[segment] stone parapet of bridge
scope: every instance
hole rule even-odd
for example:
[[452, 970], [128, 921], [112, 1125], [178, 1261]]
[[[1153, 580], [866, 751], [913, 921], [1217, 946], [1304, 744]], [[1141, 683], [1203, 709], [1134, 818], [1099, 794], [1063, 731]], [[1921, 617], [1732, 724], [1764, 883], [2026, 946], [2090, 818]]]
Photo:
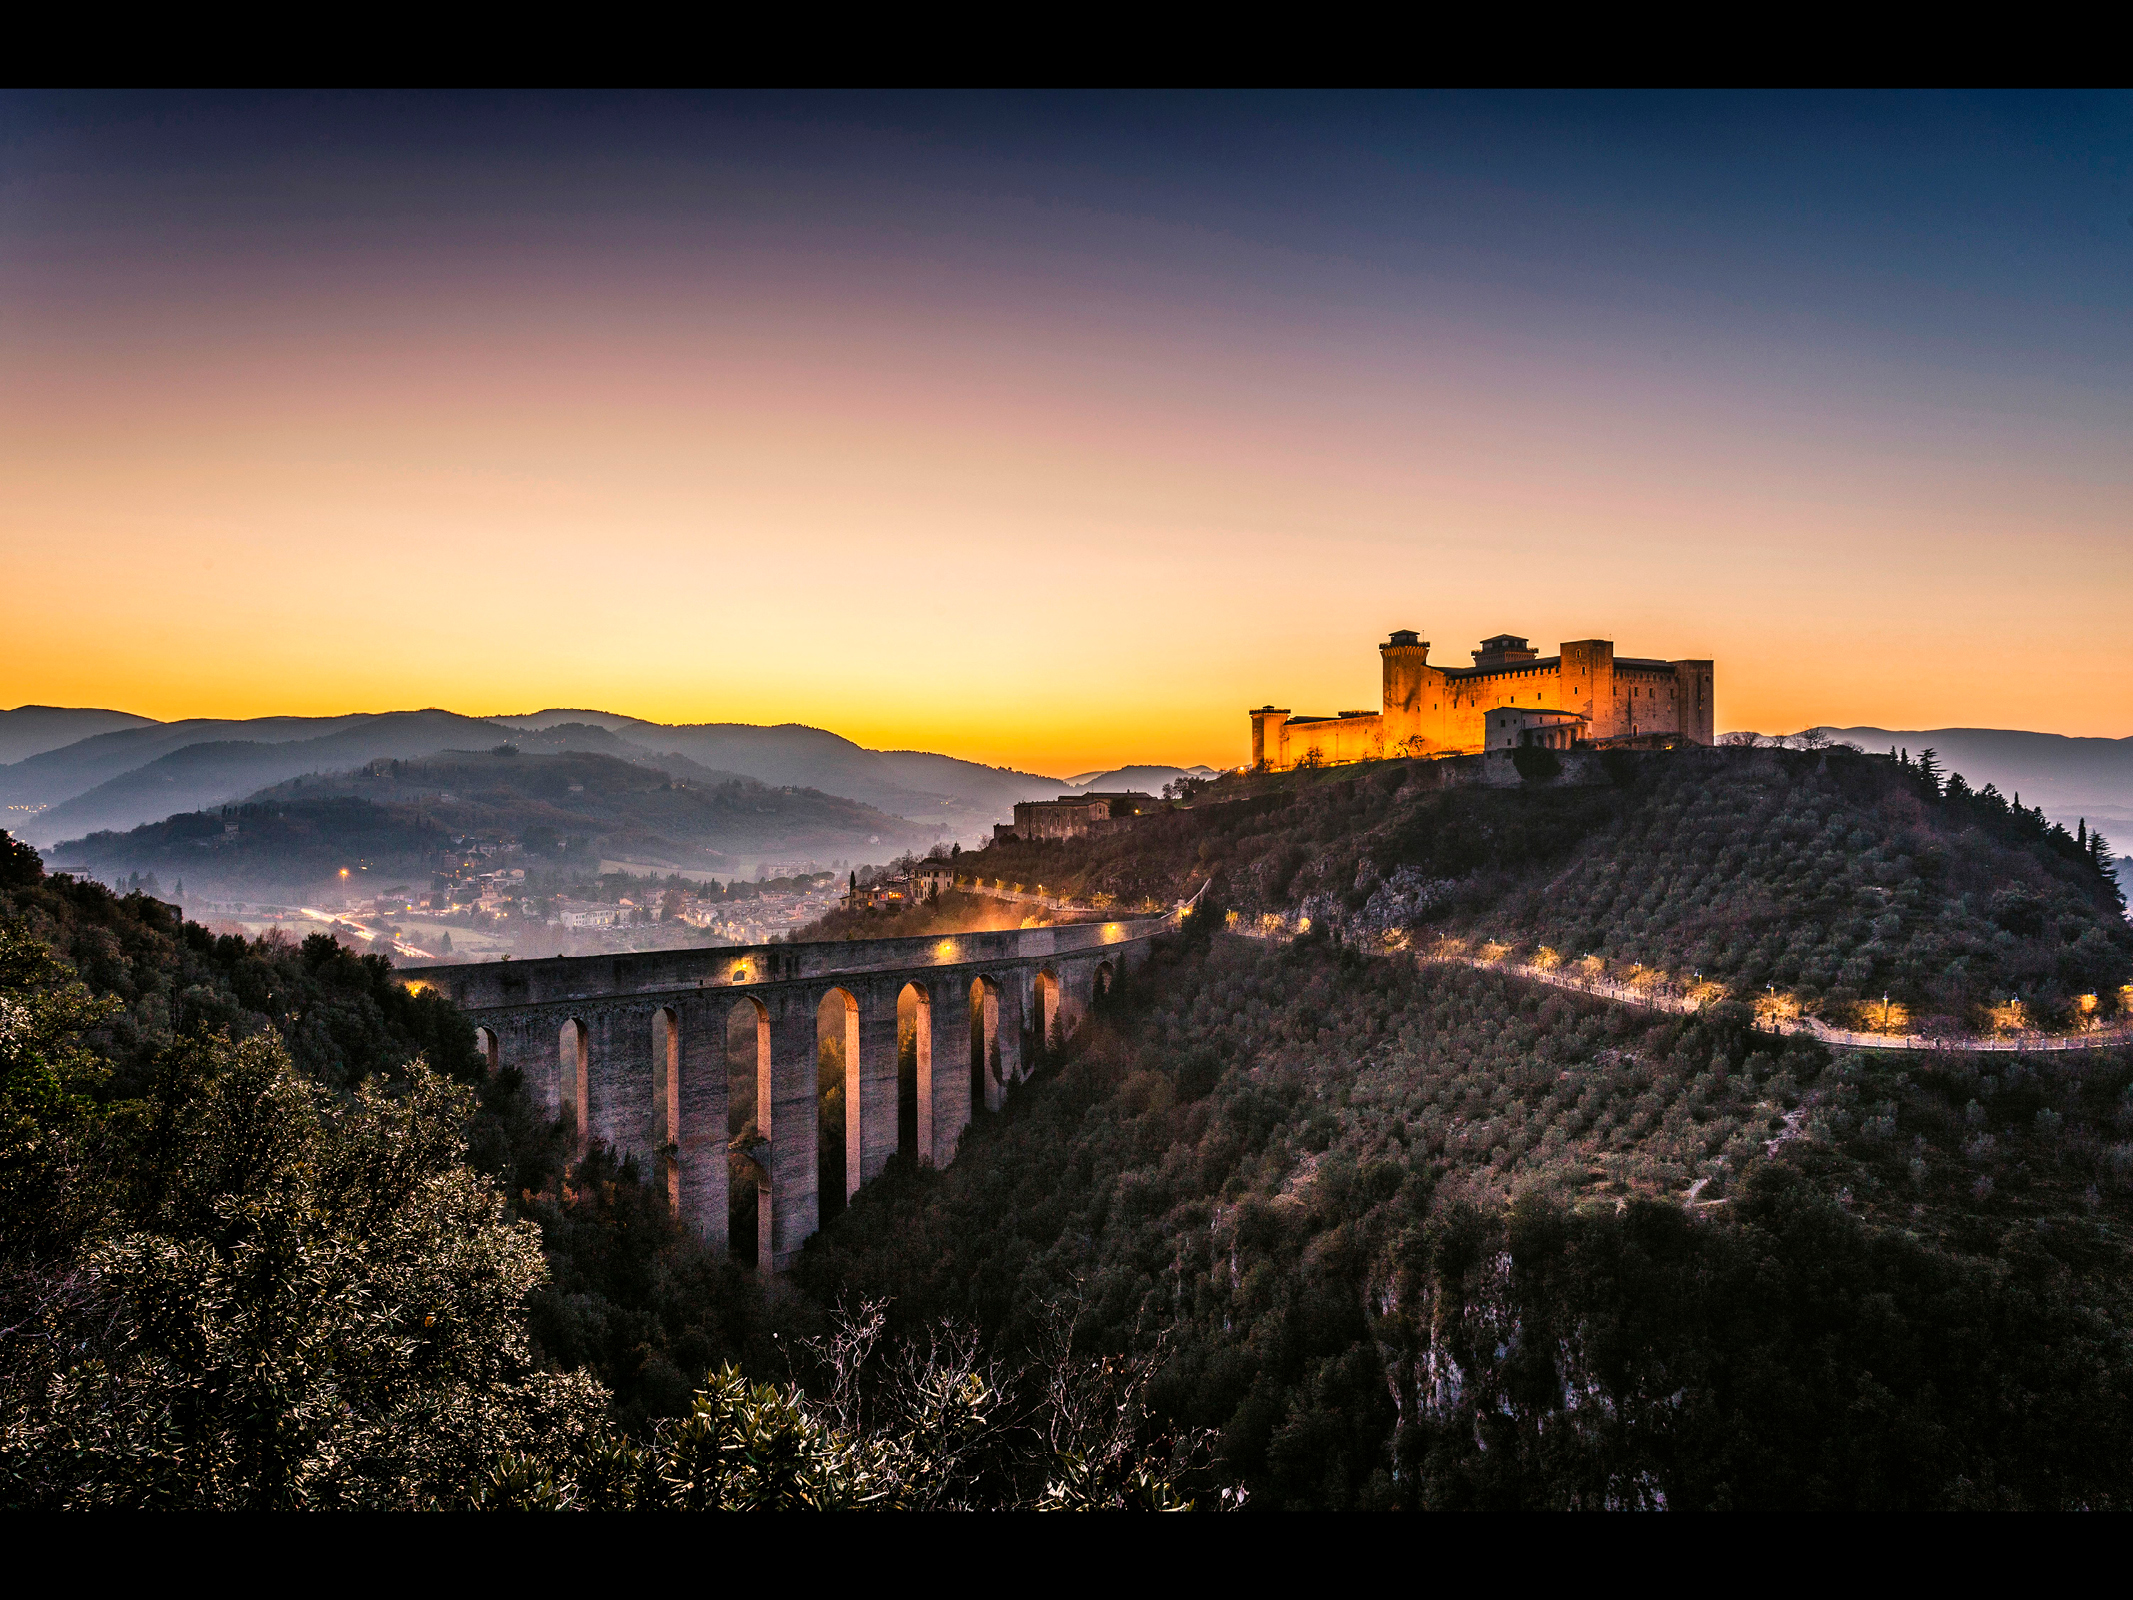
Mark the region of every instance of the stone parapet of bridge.
[[[935, 937], [695, 948], [619, 955], [399, 968], [402, 982], [445, 992], [470, 1016], [490, 1069], [516, 1068], [540, 1104], [573, 1125], [580, 1150], [596, 1139], [654, 1169], [675, 1212], [719, 1249], [733, 1244], [771, 1271], [788, 1267], [823, 1215], [819, 1153], [823, 1060], [842, 1061], [844, 1199], [880, 1173], [899, 1151], [921, 1163], [945, 1164], [978, 1106], [996, 1108], [1045, 1047], [1065, 1041], [1118, 977], [1145, 962], [1152, 940], [1190, 913], [1183, 907], [1165, 916]], [[729, 1219], [746, 1195], [730, 1179], [754, 1185], [754, 1241], [729, 1240]]]

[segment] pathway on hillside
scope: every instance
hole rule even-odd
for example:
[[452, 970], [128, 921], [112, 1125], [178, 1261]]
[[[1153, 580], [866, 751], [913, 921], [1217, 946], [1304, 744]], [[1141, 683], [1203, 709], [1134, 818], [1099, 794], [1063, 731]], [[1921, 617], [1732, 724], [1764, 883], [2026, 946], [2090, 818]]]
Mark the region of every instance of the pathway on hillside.
[[[2126, 1025], [2079, 1035], [2048, 1035], [2034, 1030], [2005, 1035], [1954, 1035], [1946, 1036], [1874, 1034], [1833, 1028], [1814, 1017], [1760, 1022], [1757, 1026], [1776, 1033], [1805, 1034], [1833, 1047], [1863, 1049], [1947, 1052], [2036, 1052], [2086, 1050], [2133, 1045], [2133, 1026]], [[1561, 969], [1543, 969], [1522, 963], [1471, 956], [1438, 955], [1412, 952], [1416, 964], [1459, 965], [1481, 970], [1492, 970], [1638, 1008], [1684, 1014], [1701, 1009], [1702, 1000], [1583, 976]], [[1285, 939], [1283, 935], [1236, 927], [1232, 931], [1243, 937]], [[1376, 952], [1388, 958], [1409, 952]]]
[[[2122, 1026], [2079, 1035], [2049, 1035], [2031, 1030], [2005, 1035], [1960, 1035], [1940, 1036], [1866, 1033], [1835, 1028], [1809, 1016], [1757, 1023], [1772, 1032], [1806, 1034], [1832, 1047], [1949, 1052], [2030, 1052], [2098, 1049], [2133, 1044], [2133, 1028]], [[1690, 1014], [1705, 1003], [1692, 997], [1638, 989], [1633, 986], [1581, 977], [1560, 969], [1545, 970], [1527, 964], [1463, 957], [1416, 954], [1417, 964], [1452, 964], [1503, 971], [1527, 979], [1646, 1009]]]
[[[1882, 1050], [2021, 1053], [2087, 1050], [2133, 1045], [2133, 1023], [2078, 1035], [2049, 1035], [2035, 1031], [1988, 1035], [1877, 1034], [1838, 1029], [1810, 1017], [1759, 1022], [1757, 1026], [1775, 1033], [1805, 1034], [1833, 1047]], [[1416, 964], [1447, 964], [1500, 972], [1638, 1008], [1684, 1014], [1698, 1010], [1704, 1002], [1693, 997], [1583, 976], [1564, 968], [1545, 969], [1512, 961], [1414, 952]], [[975, 879], [967, 891], [993, 898], [1039, 903], [1058, 910], [1103, 915], [1102, 911], [1055, 897], [983, 886]], [[1228, 930], [1238, 936], [1284, 942], [1294, 936], [1236, 925]], [[1208, 886], [1204, 881], [1184, 907], [1195, 907]], [[1370, 952], [1386, 958], [1409, 952]]]

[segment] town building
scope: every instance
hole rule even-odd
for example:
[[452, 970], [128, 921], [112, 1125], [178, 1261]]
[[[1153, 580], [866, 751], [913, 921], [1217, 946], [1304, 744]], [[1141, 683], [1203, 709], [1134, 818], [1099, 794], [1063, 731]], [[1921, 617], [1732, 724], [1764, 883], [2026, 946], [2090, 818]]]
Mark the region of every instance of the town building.
[[557, 921], [565, 928], [608, 928], [625, 925], [629, 922], [633, 908], [628, 903], [612, 904], [558, 898], [556, 902]]
[[1618, 657], [1608, 640], [1565, 641], [1554, 656], [1542, 657], [1522, 637], [1504, 634], [1483, 641], [1470, 667], [1433, 666], [1427, 657], [1432, 646], [1412, 630], [1398, 630], [1380, 647], [1382, 692], [1380, 709], [1343, 711], [1331, 716], [1297, 716], [1270, 705], [1251, 710], [1251, 767], [1262, 772], [1390, 758], [1463, 754], [1523, 746], [1566, 748], [1579, 744], [1611, 745], [1673, 735], [1706, 745], [1714, 743], [1713, 661]]

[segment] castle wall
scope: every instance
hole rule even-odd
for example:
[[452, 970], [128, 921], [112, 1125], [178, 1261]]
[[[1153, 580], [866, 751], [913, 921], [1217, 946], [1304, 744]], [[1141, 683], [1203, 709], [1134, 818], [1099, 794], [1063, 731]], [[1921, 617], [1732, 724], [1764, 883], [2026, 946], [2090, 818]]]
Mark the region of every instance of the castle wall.
[[1613, 737], [1614, 655], [1612, 643], [1601, 639], [1564, 642], [1560, 647], [1561, 682], [1563, 689], [1563, 707], [1587, 716], [1591, 739]]
[[1301, 721], [1289, 720], [1283, 724], [1280, 743], [1282, 768], [1308, 764], [1333, 765], [1384, 758], [1383, 716], [1368, 714]]
[[1564, 642], [1554, 658], [1509, 661], [1483, 668], [1447, 669], [1428, 664], [1429, 644], [1402, 632], [1381, 647], [1381, 714], [1299, 719], [1268, 706], [1251, 712], [1253, 768], [1283, 770], [1311, 762], [1327, 765], [1392, 757], [1474, 753], [1487, 747], [1487, 713], [1501, 707], [1567, 710], [1588, 718], [1588, 737], [1595, 740], [1666, 733], [1682, 734], [1707, 744], [1715, 740], [1714, 669], [1711, 661], [1668, 662], [1616, 657], [1611, 640]]

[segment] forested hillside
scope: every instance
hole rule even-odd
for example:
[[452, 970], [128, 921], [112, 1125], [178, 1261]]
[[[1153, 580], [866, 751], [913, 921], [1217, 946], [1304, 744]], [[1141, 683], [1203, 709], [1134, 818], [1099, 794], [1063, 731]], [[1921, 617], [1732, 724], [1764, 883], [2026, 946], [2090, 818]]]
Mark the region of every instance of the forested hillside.
[[1200, 792], [1191, 805], [1088, 841], [998, 844], [960, 859], [972, 873], [1073, 895], [1176, 899], [1207, 877], [1242, 919], [1328, 926], [1356, 939], [1464, 937], [1563, 962], [1595, 957], [1618, 971], [1720, 983], [1738, 997], [1774, 989], [1834, 1021], [1863, 1021], [1862, 1004], [1887, 997], [1909, 1017], [1958, 1030], [1987, 1025], [1991, 1009], [2016, 1000], [2027, 1023], [2058, 1027], [2117, 1010], [2133, 970], [2133, 945], [2106, 841], [2084, 828], [2072, 835], [1989, 788], [1975, 792], [1960, 777], [1839, 748], [1816, 752], [1708, 750], [1578, 757], [1566, 768], [1550, 752], [1529, 752], [1525, 778], [1498, 762], [1506, 788], [1465, 781], [1482, 762], [1388, 763], [1268, 779], [1229, 779]]
[[899, 1170], [861, 1196], [806, 1254], [796, 1276], [816, 1297], [883, 1296], [905, 1329], [942, 1315], [970, 1317], [1010, 1344], [1032, 1336], [1031, 1309], [1067, 1285], [1086, 1296], [1088, 1347], [1161, 1351], [1156, 1407], [1177, 1424], [1220, 1430], [1221, 1460], [1267, 1506], [1457, 1508], [2119, 1506], [2133, 1494], [2133, 1329], [2125, 1287], [2133, 1225], [2133, 1065], [2124, 1054], [1911, 1063], [1846, 1056], [1754, 1032], [1745, 1007], [1661, 1019], [1485, 973], [1362, 957], [1314, 935], [1285, 948], [1212, 934], [1204, 932], [1134, 981], [1045, 1080], [975, 1130], [947, 1172]]

